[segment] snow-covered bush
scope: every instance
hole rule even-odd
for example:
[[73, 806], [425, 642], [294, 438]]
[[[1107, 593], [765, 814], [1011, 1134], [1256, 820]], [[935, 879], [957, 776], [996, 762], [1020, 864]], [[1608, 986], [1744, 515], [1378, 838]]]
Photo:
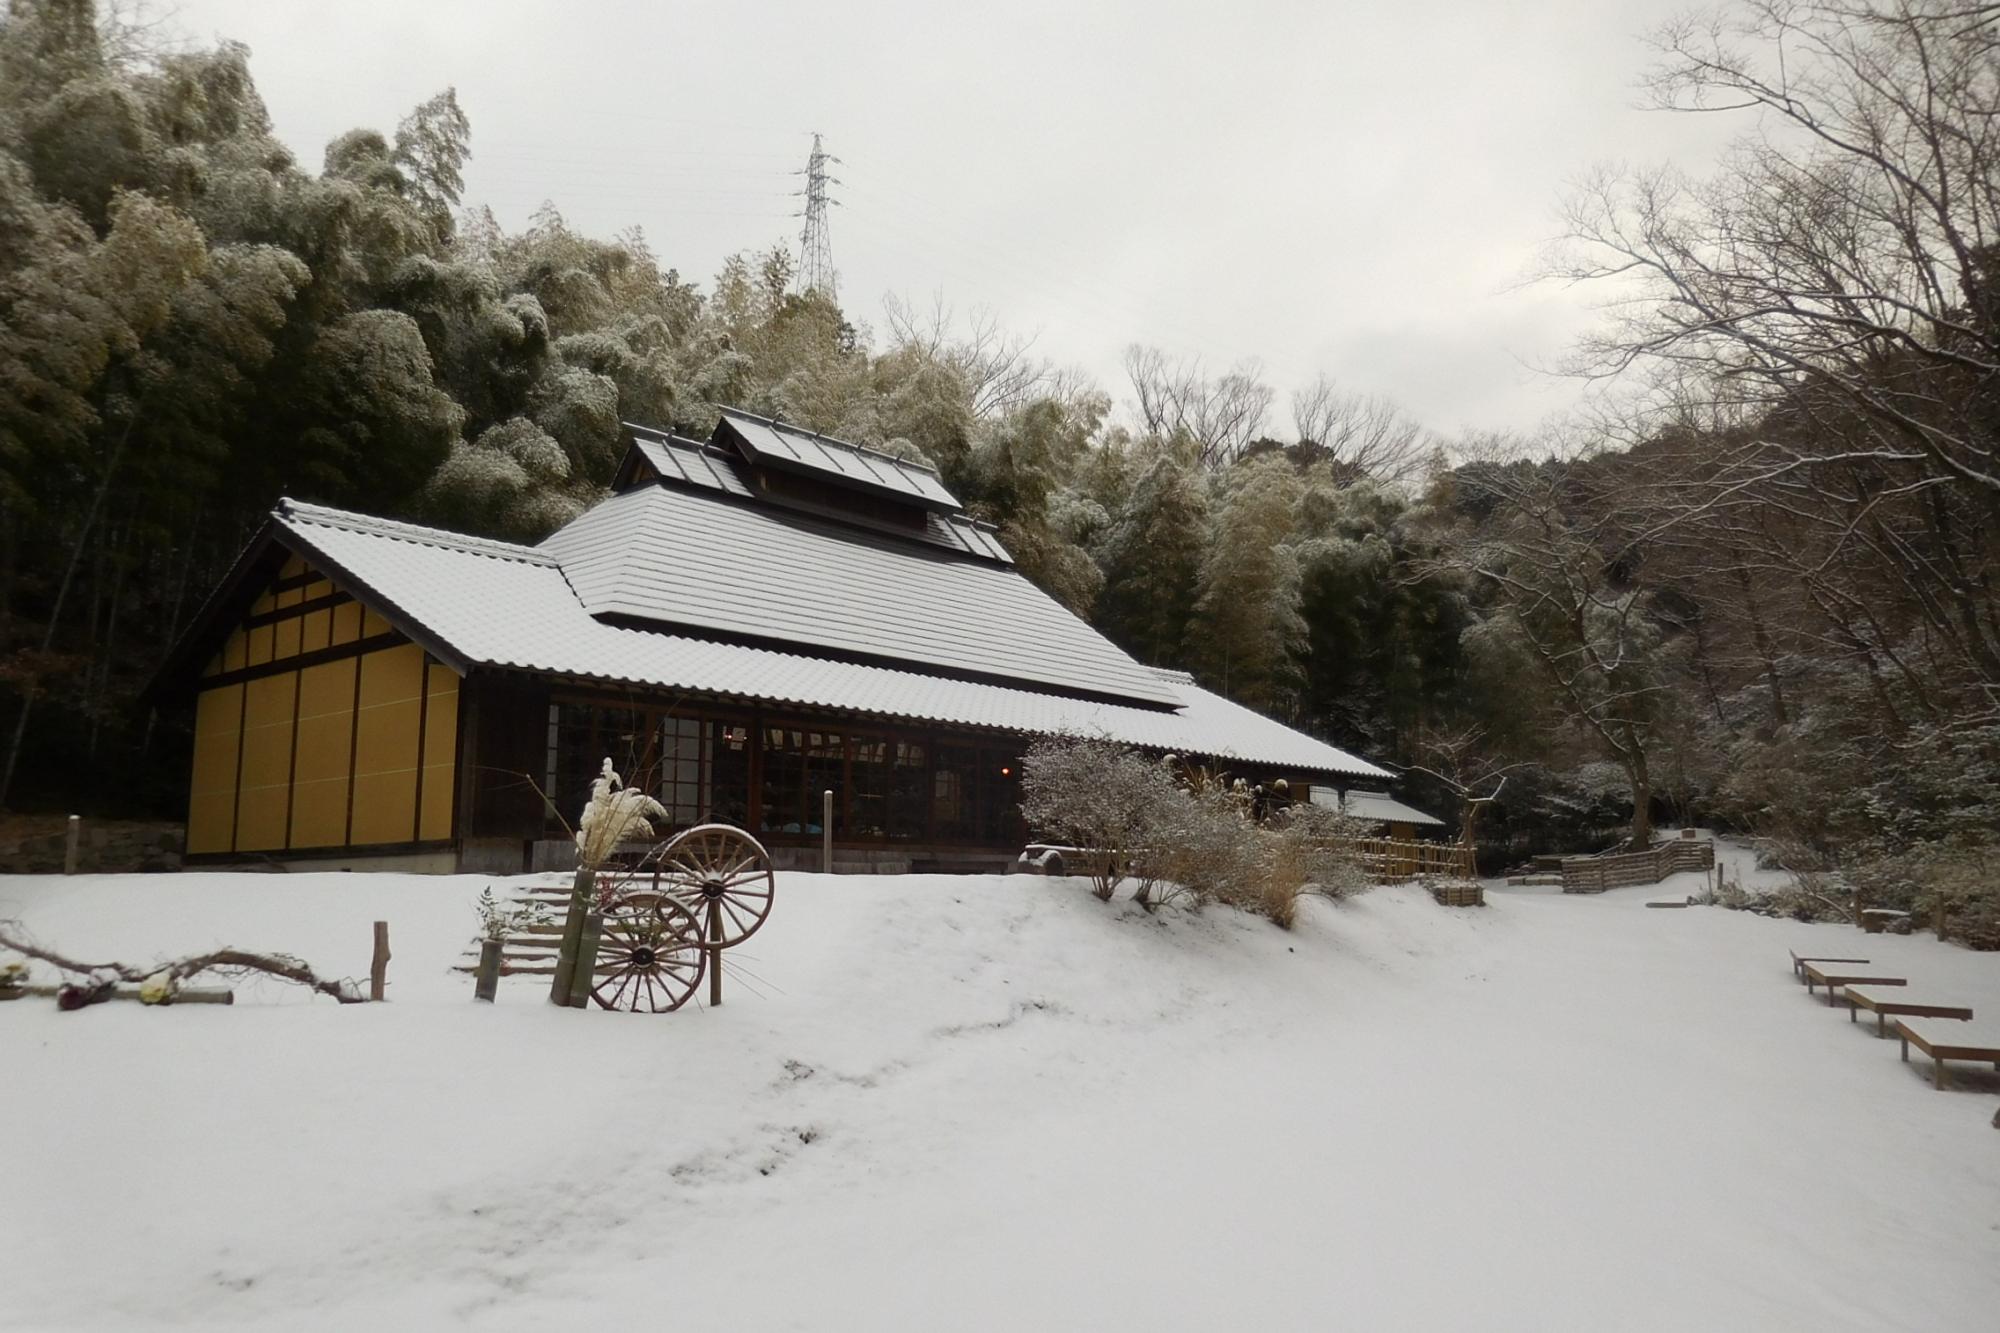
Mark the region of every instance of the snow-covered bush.
[[1371, 887], [1363, 859], [1355, 849], [1355, 840], [1372, 836], [1374, 825], [1327, 807], [1303, 803], [1290, 806], [1270, 821], [1270, 826], [1283, 837], [1298, 845], [1302, 867], [1309, 887], [1331, 898], [1341, 898]]
[[1905, 910], [1919, 926], [1934, 926], [1942, 914], [1945, 935], [1978, 950], [2000, 950], [2000, 884], [1995, 883], [1990, 868], [2000, 856], [2000, 846], [1989, 843], [1957, 846], [1919, 846], [1900, 853], [1860, 858], [1848, 872], [1865, 907]]
[[1361, 887], [1364, 879], [1358, 860], [1339, 843], [1365, 834], [1364, 825], [1317, 806], [1297, 805], [1258, 822], [1254, 795], [1247, 786], [1195, 769], [1177, 778], [1173, 760], [1152, 760], [1120, 745], [1099, 740], [1062, 737], [1035, 742], [1023, 760], [1023, 811], [1040, 837], [1089, 851], [1083, 861], [1098, 897], [1108, 900], [1128, 878], [1135, 882], [1134, 902], [1149, 909], [1175, 903], [1195, 908], [1216, 901], [1265, 916], [1286, 929], [1294, 924], [1299, 896], [1314, 888], [1336, 898]]
[[1127, 877], [1136, 873], [1142, 881], [1142, 901], [1150, 891], [1150, 862], [1141, 865], [1162, 813], [1177, 792], [1172, 777], [1164, 764], [1106, 740], [1060, 735], [1035, 741], [1028, 749], [1022, 761], [1022, 811], [1030, 826], [1045, 840], [1087, 850], [1084, 864], [1098, 898], [1108, 900]]
[[1258, 878], [1257, 828], [1251, 820], [1248, 796], [1197, 772], [1186, 787], [1175, 786], [1154, 817], [1154, 840], [1148, 858], [1150, 877], [1164, 886], [1160, 902], [1184, 901], [1195, 908], [1214, 900], [1241, 906], [1255, 897]]

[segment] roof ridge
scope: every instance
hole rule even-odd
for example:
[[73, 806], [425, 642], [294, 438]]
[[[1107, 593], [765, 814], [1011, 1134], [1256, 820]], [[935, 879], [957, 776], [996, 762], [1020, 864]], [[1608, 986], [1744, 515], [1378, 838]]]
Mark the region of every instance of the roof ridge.
[[774, 418], [763, 417], [739, 408], [718, 405], [718, 411], [725, 416], [738, 416], [817, 442], [831, 444], [863, 454], [880, 458], [894, 465], [911, 467], [942, 478], [937, 466], [929, 461], [902, 457], [874, 447], [856, 443], [815, 431], [809, 431], [797, 425]]
[[273, 517], [340, 528], [355, 532], [500, 559], [507, 559], [531, 564], [553, 566], [558, 563], [546, 553], [531, 547], [388, 519], [281, 497], [272, 512]]

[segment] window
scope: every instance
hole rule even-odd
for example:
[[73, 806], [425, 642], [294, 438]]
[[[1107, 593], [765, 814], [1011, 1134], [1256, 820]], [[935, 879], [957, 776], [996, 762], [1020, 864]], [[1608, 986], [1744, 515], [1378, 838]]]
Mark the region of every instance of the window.
[[[671, 711], [577, 702], [551, 703], [548, 714], [544, 789], [565, 822], [574, 825], [607, 756], [628, 785], [649, 790], [669, 812], [671, 829], [713, 820], [742, 824], [748, 820], [749, 772], [749, 729], [744, 725], [686, 716]], [[551, 819], [551, 831], [562, 825]]]
[[926, 747], [920, 743], [898, 741], [893, 744], [893, 766], [891, 775], [886, 824], [888, 836], [893, 840], [918, 840], [926, 837], [928, 828], [928, 771]]
[[1002, 844], [1018, 841], [1024, 836], [1019, 809], [1019, 758], [1008, 750], [958, 745], [938, 747], [932, 787], [936, 837], [940, 842]]
[[855, 838], [877, 840], [888, 837], [889, 798], [893, 772], [894, 745], [882, 737], [851, 737], [851, 761], [849, 786], [846, 795], [846, 833]]
[[709, 807], [709, 786], [703, 764], [702, 721], [697, 718], [670, 716], [661, 719], [659, 726], [659, 770], [655, 796], [668, 812], [672, 827], [681, 828], [700, 823]]
[[939, 746], [933, 780], [933, 811], [937, 839], [949, 843], [968, 843], [978, 841], [978, 826], [974, 798], [977, 787], [977, 752], [967, 746]]
[[710, 770], [708, 805], [703, 818], [709, 822], [719, 822], [747, 828], [749, 821], [750, 773], [750, 728], [746, 725], [708, 720], [705, 724]]

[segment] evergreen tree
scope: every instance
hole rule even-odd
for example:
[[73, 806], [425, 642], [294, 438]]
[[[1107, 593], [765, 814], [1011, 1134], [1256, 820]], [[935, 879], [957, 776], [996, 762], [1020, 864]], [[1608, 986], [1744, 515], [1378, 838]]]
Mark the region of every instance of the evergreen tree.
[[1240, 461], [1218, 477], [1218, 505], [1196, 583], [1194, 611], [1186, 631], [1187, 660], [1201, 679], [1227, 696], [1264, 711], [1289, 714], [1298, 683], [1297, 655], [1303, 645], [1305, 627], [1299, 613], [1300, 582], [1298, 561], [1292, 547], [1301, 488], [1297, 474], [1282, 456], [1265, 456]]

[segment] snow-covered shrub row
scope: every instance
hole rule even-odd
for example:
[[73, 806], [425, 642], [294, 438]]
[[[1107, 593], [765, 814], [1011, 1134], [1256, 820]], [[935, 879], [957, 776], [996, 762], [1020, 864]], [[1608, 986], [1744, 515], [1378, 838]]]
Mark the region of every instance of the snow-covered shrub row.
[[1919, 845], [1900, 853], [1860, 858], [1846, 873], [1863, 906], [1908, 911], [1919, 926], [1934, 926], [1942, 914], [1945, 935], [1978, 950], [2000, 950], [2000, 882], [1995, 881], [1991, 868], [2000, 857], [2000, 843], [1956, 846]]
[[2000, 841], [1912, 845], [1894, 853], [1871, 848], [1842, 858], [1793, 839], [1767, 839], [1757, 842], [1759, 868], [1785, 870], [1791, 879], [1776, 887], [1751, 892], [1726, 881], [1713, 899], [1726, 908], [1803, 921], [1833, 921], [1856, 924], [1866, 908], [1908, 913], [1908, 924], [1934, 930], [1942, 918], [1943, 936], [1979, 950], [2000, 950], [2000, 886], [1989, 869], [2000, 856]]
[[1055, 737], [1033, 743], [1023, 760], [1023, 812], [1040, 838], [1086, 850], [1082, 861], [1098, 897], [1108, 901], [1127, 878], [1135, 882], [1134, 901], [1150, 909], [1166, 903], [1200, 907], [1216, 901], [1260, 914], [1287, 929], [1294, 923], [1298, 898], [1310, 889], [1341, 897], [1364, 883], [1358, 860], [1339, 843], [1365, 833], [1363, 826], [1332, 811], [1302, 804], [1268, 808], [1260, 821], [1255, 794], [1243, 784], [1181, 767], [1171, 758], [1156, 761], [1114, 743], [1091, 738]]

